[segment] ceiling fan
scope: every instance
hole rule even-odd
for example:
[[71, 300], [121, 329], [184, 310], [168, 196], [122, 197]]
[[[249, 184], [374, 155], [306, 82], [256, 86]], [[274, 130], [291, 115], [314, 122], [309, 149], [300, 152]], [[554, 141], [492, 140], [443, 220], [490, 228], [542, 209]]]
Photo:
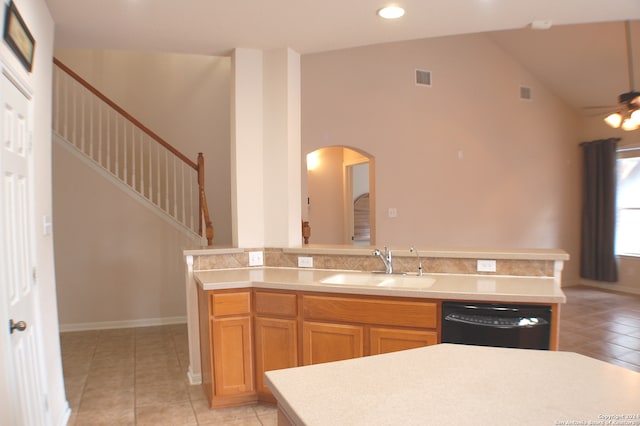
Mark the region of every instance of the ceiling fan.
[[635, 130], [640, 128], [640, 92], [635, 91], [634, 78], [634, 72], [632, 54], [631, 30], [629, 21], [625, 21], [627, 52], [628, 74], [630, 91], [625, 93], [620, 94], [618, 98], [619, 106], [617, 111], [607, 115], [604, 120], [608, 125], [614, 128], [621, 128], [627, 131]]

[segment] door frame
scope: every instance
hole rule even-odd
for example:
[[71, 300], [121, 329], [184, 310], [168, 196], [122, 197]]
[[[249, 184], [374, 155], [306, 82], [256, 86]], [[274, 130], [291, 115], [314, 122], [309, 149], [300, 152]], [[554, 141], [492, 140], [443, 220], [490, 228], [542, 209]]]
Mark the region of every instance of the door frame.
[[[366, 155], [366, 159], [360, 159], [350, 162], [343, 163], [343, 174], [344, 178], [343, 185], [343, 192], [344, 196], [343, 205], [344, 225], [345, 223], [344, 236], [345, 244], [354, 244], [353, 238], [354, 230], [353, 191], [353, 167], [358, 165], [365, 164], [369, 164], [369, 214], [370, 236], [370, 245], [375, 245], [376, 241], [375, 218], [375, 158]], [[347, 147], [348, 149], [355, 150]]]

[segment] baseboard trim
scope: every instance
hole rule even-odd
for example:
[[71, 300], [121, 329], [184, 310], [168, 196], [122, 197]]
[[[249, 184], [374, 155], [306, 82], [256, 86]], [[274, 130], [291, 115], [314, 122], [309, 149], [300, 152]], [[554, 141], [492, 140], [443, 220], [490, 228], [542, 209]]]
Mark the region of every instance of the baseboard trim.
[[582, 285], [603, 290], [612, 291], [612, 292], [630, 294], [636, 295], [640, 295], [640, 288], [622, 285], [615, 283], [606, 284], [595, 281], [587, 280], [582, 280], [575, 284]]
[[65, 404], [63, 412], [62, 412], [60, 417], [56, 423], [55, 424], [59, 426], [66, 426], [69, 422], [71, 415], [72, 411], [69, 405], [68, 401], [65, 401]]
[[135, 320], [115, 321], [83, 323], [69, 324], [59, 324], [60, 332], [84, 331], [124, 328], [146, 327], [151, 326], [179, 324], [187, 324], [187, 316], [175, 317], [155, 318]]
[[191, 366], [189, 366], [188, 373], [187, 373], [190, 385], [198, 385], [202, 383], [202, 378], [201, 373], [196, 373], [198, 374], [193, 373]]

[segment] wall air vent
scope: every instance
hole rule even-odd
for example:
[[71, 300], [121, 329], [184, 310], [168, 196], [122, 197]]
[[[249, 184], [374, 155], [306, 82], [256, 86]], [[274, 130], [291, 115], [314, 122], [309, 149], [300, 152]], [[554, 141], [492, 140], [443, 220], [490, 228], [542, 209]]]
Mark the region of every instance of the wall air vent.
[[522, 86], [520, 86], [520, 99], [527, 100], [531, 100], [532, 98], [532, 92], [530, 87]]
[[416, 83], [417, 85], [426, 86], [431, 86], [432, 82], [431, 73], [432, 72], [424, 70], [416, 69]]

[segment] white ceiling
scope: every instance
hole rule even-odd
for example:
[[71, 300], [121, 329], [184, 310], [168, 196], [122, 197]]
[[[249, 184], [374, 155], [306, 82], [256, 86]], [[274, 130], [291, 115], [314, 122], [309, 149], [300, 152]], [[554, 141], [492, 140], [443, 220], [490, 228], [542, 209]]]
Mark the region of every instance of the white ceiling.
[[[387, 21], [376, 16], [376, 10], [389, 3], [381, 0], [87, 0], [45, 0], [56, 23], [56, 47], [135, 50], [214, 55], [228, 55], [234, 47], [265, 49], [287, 47], [304, 54], [388, 42], [450, 35], [494, 31], [492, 38], [560, 96], [575, 107], [616, 104], [618, 94], [629, 90], [627, 74], [624, 27], [621, 20], [640, 20], [640, 0], [401, 0], [393, 2], [406, 8], [406, 15], [399, 20]], [[549, 31], [533, 31], [526, 27], [535, 20], [550, 20], [554, 25]], [[636, 51], [640, 51], [640, 22], [633, 25]], [[635, 62], [640, 70], [640, 52], [636, 52]]]

